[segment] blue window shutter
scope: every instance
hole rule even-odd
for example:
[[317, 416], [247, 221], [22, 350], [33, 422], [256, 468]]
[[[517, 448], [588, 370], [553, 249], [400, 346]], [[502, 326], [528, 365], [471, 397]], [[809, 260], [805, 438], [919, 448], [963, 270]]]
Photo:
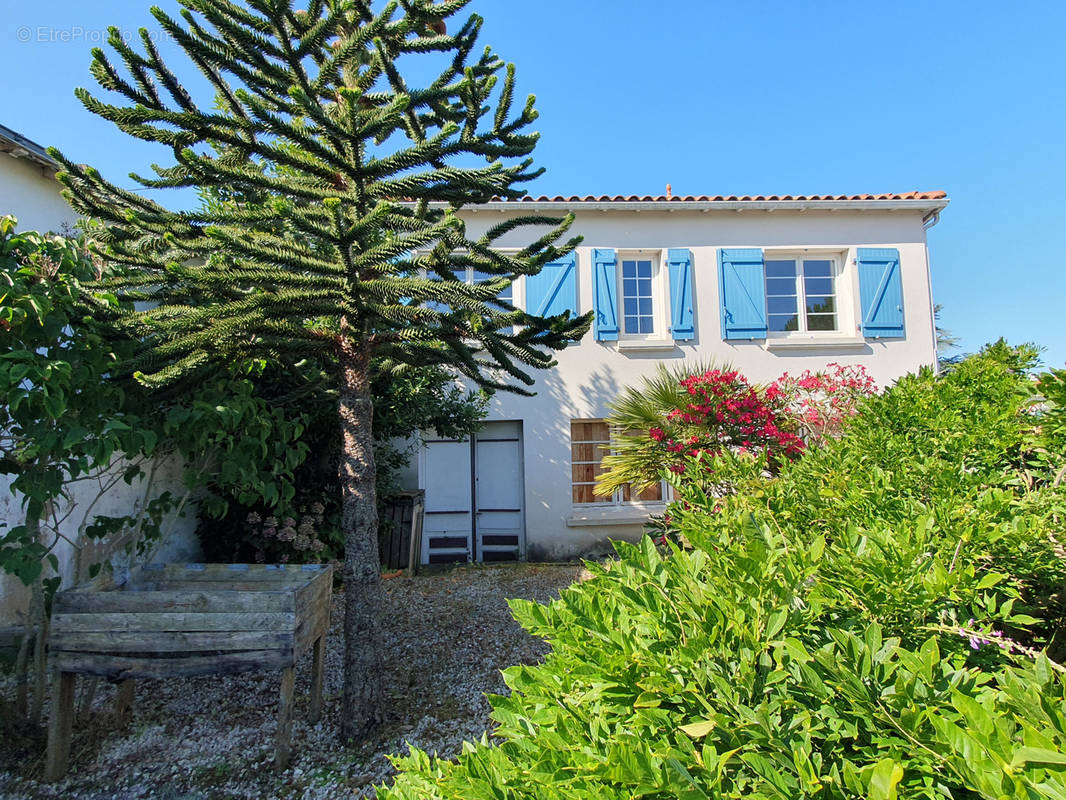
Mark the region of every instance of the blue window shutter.
[[690, 249], [669, 249], [667, 256], [671, 302], [671, 320], [670, 329], [674, 340], [680, 341], [694, 339], [694, 323], [692, 285], [692, 261]]
[[577, 317], [576, 280], [576, 255], [572, 252], [562, 258], [545, 264], [538, 274], [526, 276], [525, 281], [527, 311], [536, 316], [555, 316], [568, 311], [571, 318]]
[[894, 248], [858, 248], [857, 257], [862, 317], [861, 329], [864, 336], [873, 337], [899, 338], [905, 336], [902, 288], [899, 251]]
[[763, 253], [761, 249], [746, 248], [742, 249], [719, 249], [719, 281], [722, 303], [722, 336], [725, 340], [766, 338], [768, 329], [766, 311], [764, 267]]
[[594, 303], [595, 307], [594, 336], [597, 341], [613, 341], [618, 339], [619, 327], [617, 311], [618, 299], [616, 257], [614, 249], [595, 248], [593, 252], [594, 268]]

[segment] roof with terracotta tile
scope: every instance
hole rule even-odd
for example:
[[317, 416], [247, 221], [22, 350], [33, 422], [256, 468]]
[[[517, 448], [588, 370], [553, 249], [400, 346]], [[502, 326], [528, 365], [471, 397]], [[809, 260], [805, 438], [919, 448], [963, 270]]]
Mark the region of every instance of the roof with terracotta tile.
[[916, 191], [904, 193], [833, 195], [685, 195], [614, 195], [526, 196], [512, 200], [497, 197], [493, 198], [493, 202], [557, 202], [576, 203], [643, 202], [697, 202], [701, 203], [716, 202], [785, 202], [850, 201], [904, 201], [908, 200], [925, 201], [945, 200], [948, 194], [940, 190], [933, 191]]

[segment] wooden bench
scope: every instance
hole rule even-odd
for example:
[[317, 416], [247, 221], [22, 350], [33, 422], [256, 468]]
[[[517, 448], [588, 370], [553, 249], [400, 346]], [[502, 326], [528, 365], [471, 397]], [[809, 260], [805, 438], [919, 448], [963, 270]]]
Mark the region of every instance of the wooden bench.
[[237, 565], [171, 564], [138, 567], [124, 585], [115, 585], [110, 578], [97, 580], [56, 594], [48, 640], [54, 677], [52, 713], [49, 724], [45, 780], [56, 781], [66, 773], [69, 761], [76, 674], [98, 675], [117, 683], [116, 713], [121, 721], [130, 717], [135, 679], [186, 677], [272, 669], [282, 670], [275, 759], [277, 769], [289, 763], [295, 663], [309, 650], [314, 650], [309, 720], [316, 723], [321, 718], [323, 669], [332, 589], [332, 567], [319, 565]]

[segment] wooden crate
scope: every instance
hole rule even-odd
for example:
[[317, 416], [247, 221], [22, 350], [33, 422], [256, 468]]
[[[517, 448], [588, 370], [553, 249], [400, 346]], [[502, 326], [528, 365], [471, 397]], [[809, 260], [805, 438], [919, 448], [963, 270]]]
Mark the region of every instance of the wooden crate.
[[65, 774], [69, 760], [75, 674], [99, 675], [119, 684], [115, 709], [120, 718], [128, 718], [134, 679], [188, 677], [277, 668], [282, 674], [275, 762], [280, 769], [289, 761], [293, 697], [293, 667], [306, 652], [313, 651], [310, 721], [320, 719], [325, 639], [329, 624], [333, 572], [328, 565], [240, 565], [169, 564], [138, 567], [126, 583], [118, 587], [109, 579], [101, 579], [56, 594], [48, 642], [55, 679], [45, 779], [55, 781]]

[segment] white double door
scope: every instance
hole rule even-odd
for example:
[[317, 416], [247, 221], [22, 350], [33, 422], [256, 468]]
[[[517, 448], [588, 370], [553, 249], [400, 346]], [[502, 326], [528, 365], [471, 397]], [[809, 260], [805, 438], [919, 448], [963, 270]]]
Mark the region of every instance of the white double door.
[[516, 560], [524, 547], [524, 483], [522, 465], [522, 422], [489, 422], [474, 436], [466, 440], [429, 439], [422, 453], [421, 482], [425, 492], [425, 514], [423, 528], [422, 563], [439, 563]]

